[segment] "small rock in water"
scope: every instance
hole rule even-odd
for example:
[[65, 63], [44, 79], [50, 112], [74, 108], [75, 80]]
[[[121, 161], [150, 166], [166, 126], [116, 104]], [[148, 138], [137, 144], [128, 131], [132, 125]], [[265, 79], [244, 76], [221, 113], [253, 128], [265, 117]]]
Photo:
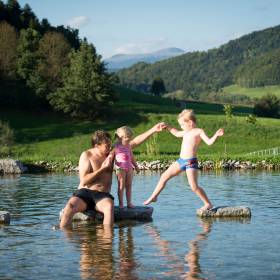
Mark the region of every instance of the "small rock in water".
[[0, 211], [0, 223], [7, 224], [11, 223], [10, 222], [10, 213], [6, 211]]
[[221, 207], [216, 207], [209, 210], [204, 210], [198, 209], [197, 211], [197, 215], [201, 217], [250, 217], [251, 215], [251, 211], [249, 207], [243, 206], [230, 206], [232, 207], [226, 206], [219, 206]]

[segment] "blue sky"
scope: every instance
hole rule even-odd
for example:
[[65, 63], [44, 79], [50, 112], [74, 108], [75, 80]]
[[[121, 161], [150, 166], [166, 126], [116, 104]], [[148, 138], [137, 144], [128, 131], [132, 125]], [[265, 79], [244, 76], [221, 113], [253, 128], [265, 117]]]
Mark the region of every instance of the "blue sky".
[[187, 51], [205, 50], [215, 47], [253, 31], [259, 30], [280, 24], [280, 1], [276, 0], [178, 0], [58, 0], [18, 0], [21, 6], [28, 3], [39, 18], [47, 18], [52, 25], [69, 25], [78, 29], [81, 38], [86, 37], [88, 41], [94, 44], [99, 54], [106, 58], [118, 53], [146, 53], [169, 47], [177, 47]]

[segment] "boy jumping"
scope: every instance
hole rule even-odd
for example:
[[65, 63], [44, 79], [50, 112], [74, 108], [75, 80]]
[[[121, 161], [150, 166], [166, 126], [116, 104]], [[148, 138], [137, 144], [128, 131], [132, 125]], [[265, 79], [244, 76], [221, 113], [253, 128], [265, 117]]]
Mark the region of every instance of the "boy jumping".
[[224, 130], [221, 128], [210, 138], [206, 135], [203, 129], [196, 127], [196, 118], [194, 114], [193, 110], [183, 110], [178, 117], [178, 122], [182, 129], [182, 131], [178, 131], [178, 130], [166, 124], [166, 129], [172, 134], [176, 137], [182, 137], [183, 139], [181, 147], [180, 158], [176, 161], [162, 174], [158, 183], [152, 194], [144, 203], [144, 206], [156, 201], [158, 196], [165, 186], [168, 180], [177, 175], [183, 171], [185, 171], [188, 179], [189, 184], [193, 192], [198, 195], [205, 205], [200, 210], [209, 209], [213, 207], [206, 194], [204, 190], [199, 186], [197, 182], [198, 172], [198, 161], [196, 156], [197, 152], [201, 139], [208, 145], [212, 145], [216, 140], [220, 136], [224, 136]]

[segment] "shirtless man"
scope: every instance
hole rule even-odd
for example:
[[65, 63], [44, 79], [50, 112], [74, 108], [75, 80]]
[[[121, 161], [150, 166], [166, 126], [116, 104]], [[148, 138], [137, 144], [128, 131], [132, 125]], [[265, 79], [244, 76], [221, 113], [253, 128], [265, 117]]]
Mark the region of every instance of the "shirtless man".
[[[79, 162], [79, 173], [80, 183], [78, 189], [69, 200], [66, 205], [61, 219], [60, 226], [62, 228], [69, 226], [75, 213], [87, 210], [94, 209], [104, 214], [103, 225], [112, 225], [114, 221], [114, 197], [110, 194], [112, 181], [113, 161], [114, 157], [110, 154], [111, 144], [111, 138], [108, 132], [100, 131], [96, 131], [92, 137], [92, 148], [82, 153]], [[164, 123], [157, 123], [155, 126], [131, 140], [130, 144], [132, 148], [138, 146], [153, 134], [160, 131], [165, 128]]]

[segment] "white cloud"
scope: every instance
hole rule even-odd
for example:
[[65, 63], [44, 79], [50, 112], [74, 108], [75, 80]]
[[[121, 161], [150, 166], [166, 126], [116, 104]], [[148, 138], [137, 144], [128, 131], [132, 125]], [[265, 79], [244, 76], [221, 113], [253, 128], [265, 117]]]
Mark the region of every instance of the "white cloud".
[[76, 17], [75, 17], [71, 19], [67, 22], [67, 25], [73, 27], [71, 28], [76, 28], [78, 29], [86, 25], [90, 22], [90, 19], [86, 16], [78, 16]]
[[137, 54], [148, 53], [159, 50], [159, 49], [164, 48], [169, 44], [166, 43], [168, 43], [166, 39], [162, 38], [157, 38], [159, 39], [141, 41], [140, 43], [129, 43], [118, 47], [114, 50], [114, 54]]

